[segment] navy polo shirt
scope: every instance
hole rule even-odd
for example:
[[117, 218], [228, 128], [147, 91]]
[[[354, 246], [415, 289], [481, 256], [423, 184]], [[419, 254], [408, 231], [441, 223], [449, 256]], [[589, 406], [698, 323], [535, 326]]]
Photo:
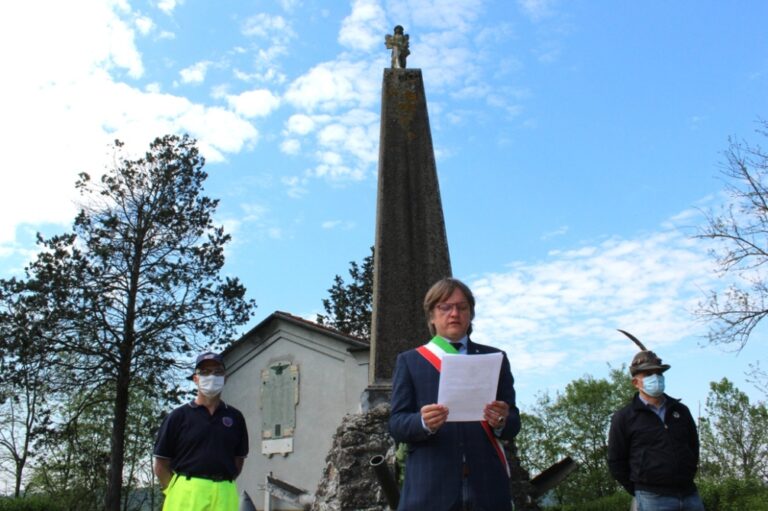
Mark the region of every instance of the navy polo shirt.
[[246, 457], [248, 453], [248, 436], [244, 417], [239, 410], [221, 401], [214, 414], [210, 414], [205, 406], [199, 405], [193, 401], [172, 411], [165, 419], [159, 431], [154, 450], [154, 457], [170, 459], [172, 470], [177, 473], [192, 476], [234, 479], [237, 473], [235, 462], [236, 457]]

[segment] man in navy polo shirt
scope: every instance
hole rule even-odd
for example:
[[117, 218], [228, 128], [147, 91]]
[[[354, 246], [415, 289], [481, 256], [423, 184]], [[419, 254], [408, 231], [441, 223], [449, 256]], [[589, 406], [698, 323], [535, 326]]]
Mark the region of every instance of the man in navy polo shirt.
[[248, 449], [247, 425], [241, 412], [221, 400], [220, 395], [226, 379], [222, 356], [208, 351], [197, 357], [193, 379], [198, 389], [196, 399], [172, 411], [166, 418], [159, 431], [154, 450], [154, 470], [164, 490], [165, 498], [163, 511], [239, 511], [238, 496], [234, 480], [241, 472]]

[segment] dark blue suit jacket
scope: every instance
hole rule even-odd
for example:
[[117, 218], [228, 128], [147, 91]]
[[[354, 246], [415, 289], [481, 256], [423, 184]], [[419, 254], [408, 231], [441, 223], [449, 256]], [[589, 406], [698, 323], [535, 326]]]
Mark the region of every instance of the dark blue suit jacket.
[[[485, 511], [505, 511], [511, 509], [511, 498], [507, 473], [480, 422], [447, 422], [434, 434], [427, 433], [422, 426], [420, 411], [422, 406], [437, 403], [439, 373], [417, 350], [410, 350], [398, 355], [394, 374], [389, 429], [394, 440], [408, 444], [405, 479], [398, 509], [402, 511], [448, 511], [460, 504], [462, 495], [463, 460], [467, 467], [469, 483], [475, 497], [475, 506]], [[497, 399], [509, 403], [511, 413], [499, 437], [510, 440], [520, 431], [520, 415], [515, 403], [514, 379], [505, 353], [500, 372]], [[500, 352], [498, 349], [474, 343], [470, 340], [467, 346], [467, 355]]]

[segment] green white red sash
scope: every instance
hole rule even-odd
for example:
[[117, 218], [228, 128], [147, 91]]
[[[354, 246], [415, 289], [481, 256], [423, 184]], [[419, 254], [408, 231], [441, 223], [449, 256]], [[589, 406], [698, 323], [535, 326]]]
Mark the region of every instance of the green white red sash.
[[[435, 336], [426, 344], [417, 348], [416, 351], [420, 354], [440, 373], [442, 357], [446, 354], [458, 354], [458, 351], [446, 340], [439, 336]], [[505, 469], [508, 477], [512, 477], [503, 446], [498, 438], [494, 434], [492, 429], [486, 420], [482, 420], [480, 423], [497, 455]]]

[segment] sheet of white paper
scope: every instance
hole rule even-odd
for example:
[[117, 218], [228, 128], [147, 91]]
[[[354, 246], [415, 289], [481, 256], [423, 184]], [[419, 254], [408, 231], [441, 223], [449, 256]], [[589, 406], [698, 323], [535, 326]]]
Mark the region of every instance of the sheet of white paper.
[[449, 410], [447, 422], [483, 421], [483, 411], [486, 404], [495, 401], [501, 364], [503, 359], [502, 353], [493, 353], [480, 355], [444, 355], [442, 358], [438, 392], [438, 403], [447, 406]]

